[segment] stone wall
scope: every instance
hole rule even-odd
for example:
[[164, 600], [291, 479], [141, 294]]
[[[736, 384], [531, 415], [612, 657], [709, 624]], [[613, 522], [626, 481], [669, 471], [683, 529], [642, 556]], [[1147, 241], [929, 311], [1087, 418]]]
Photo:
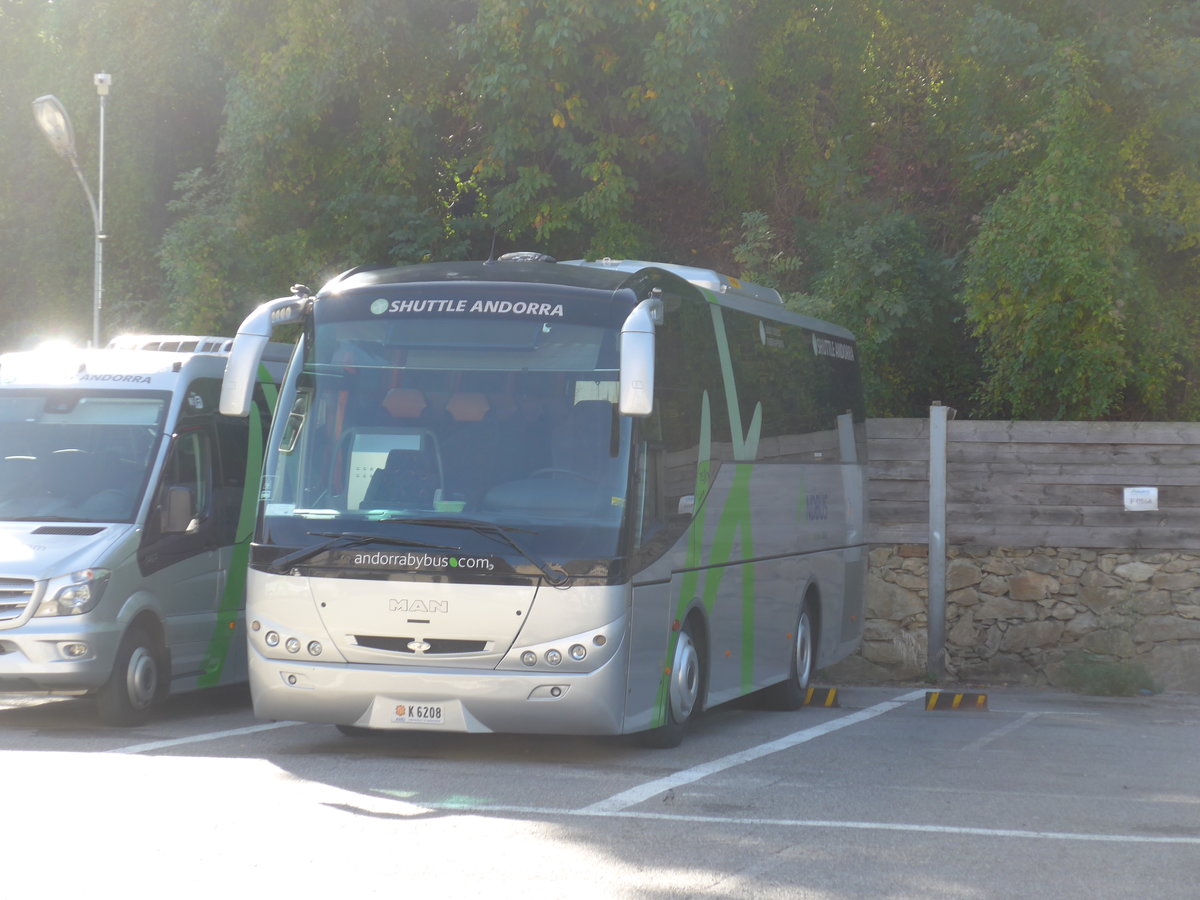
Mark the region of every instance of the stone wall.
[[[946, 571], [946, 675], [961, 683], [1012, 683], [1077, 688], [1081, 672], [1116, 672], [1147, 677], [1154, 690], [1200, 691], [1200, 553], [951, 546]], [[828, 677], [862, 681], [912, 680], [926, 676], [928, 553], [924, 544], [877, 545], [871, 551], [864, 642], [859, 653], [825, 673]]]

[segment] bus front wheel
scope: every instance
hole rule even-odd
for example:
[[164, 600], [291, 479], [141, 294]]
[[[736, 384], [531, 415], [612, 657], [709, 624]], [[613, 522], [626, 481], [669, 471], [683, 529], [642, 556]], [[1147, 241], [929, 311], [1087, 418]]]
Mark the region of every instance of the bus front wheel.
[[658, 748], [673, 748], [681, 743], [689, 723], [698, 711], [702, 701], [705, 678], [703, 657], [697, 641], [694, 623], [690, 619], [679, 633], [668, 679], [668, 690], [666, 720], [662, 726], [645, 733], [645, 741], [650, 746]]

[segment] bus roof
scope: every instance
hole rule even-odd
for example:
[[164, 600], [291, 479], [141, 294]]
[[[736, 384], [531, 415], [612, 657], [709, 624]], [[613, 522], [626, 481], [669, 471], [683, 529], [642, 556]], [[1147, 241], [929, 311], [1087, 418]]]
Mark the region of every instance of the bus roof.
[[[195, 377], [194, 367], [201, 364], [214, 377], [222, 377], [229, 339], [158, 335], [154, 336], [125, 336], [114, 339], [106, 348], [81, 348], [56, 344], [36, 349], [0, 354], [0, 387], [75, 387], [82, 388], [174, 390], [184, 376]], [[180, 344], [195, 346], [197, 341], [206, 342], [220, 341], [226, 350], [178, 350]]]
[[333, 295], [352, 290], [392, 285], [454, 281], [471, 282], [555, 284], [570, 287], [615, 292], [638, 278], [640, 273], [664, 272], [702, 289], [720, 305], [852, 341], [854, 335], [843, 327], [785, 309], [778, 291], [704, 268], [638, 260], [570, 260], [560, 262], [550, 257], [534, 253], [511, 253], [494, 260], [427, 263], [406, 266], [359, 267], [338, 275], [323, 286], [319, 295]]

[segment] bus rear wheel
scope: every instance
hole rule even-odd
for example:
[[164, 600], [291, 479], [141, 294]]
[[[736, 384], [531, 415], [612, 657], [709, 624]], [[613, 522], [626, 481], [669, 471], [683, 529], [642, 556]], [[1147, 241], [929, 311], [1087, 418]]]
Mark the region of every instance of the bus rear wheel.
[[798, 710], [803, 707], [814, 667], [814, 648], [812, 620], [808, 603], [800, 611], [794, 633], [789, 677], [784, 681], [769, 687], [763, 692], [763, 698], [767, 708], [788, 711]]
[[698, 711], [702, 701], [705, 678], [703, 656], [695, 638], [694, 624], [689, 620], [679, 633], [668, 681], [666, 720], [662, 726], [645, 733], [644, 740], [647, 745], [656, 748], [674, 748], [681, 743], [688, 726]]
[[159, 642], [155, 641], [146, 628], [139, 625], [131, 628], [122, 639], [112, 673], [96, 695], [98, 716], [105, 724], [117, 726], [131, 726], [143, 724], [149, 718], [152, 708], [165, 695], [166, 681], [165, 655]]

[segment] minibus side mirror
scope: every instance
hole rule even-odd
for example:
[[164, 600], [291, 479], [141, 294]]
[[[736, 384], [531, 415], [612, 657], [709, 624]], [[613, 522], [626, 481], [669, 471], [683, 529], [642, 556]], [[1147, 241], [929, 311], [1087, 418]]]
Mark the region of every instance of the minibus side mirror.
[[164, 492], [161, 513], [161, 530], [163, 534], [177, 534], [193, 532], [198, 526], [195, 517], [195, 493], [193, 488], [185, 485], [168, 485]]

